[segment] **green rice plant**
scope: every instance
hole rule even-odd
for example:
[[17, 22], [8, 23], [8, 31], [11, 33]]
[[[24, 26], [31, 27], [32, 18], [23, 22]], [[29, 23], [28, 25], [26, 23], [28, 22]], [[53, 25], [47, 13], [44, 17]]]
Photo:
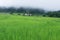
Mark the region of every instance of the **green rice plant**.
[[44, 17], [28, 16], [21, 16], [11, 15], [5, 14], [7, 15], [3, 14], [0, 14], [0, 40], [60, 40], [60, 18], [56, 18]]

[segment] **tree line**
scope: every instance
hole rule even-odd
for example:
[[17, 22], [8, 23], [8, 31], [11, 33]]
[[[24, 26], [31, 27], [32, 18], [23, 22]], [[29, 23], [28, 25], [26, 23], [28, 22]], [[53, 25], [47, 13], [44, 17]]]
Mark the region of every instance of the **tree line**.
[[0, 7], [0, 12], [8, 13], [11, 14], [16, 13], [20, 13], [18, 14], [19, 16], [22, 12], [22, 14], [28, 13], [26, 14], [32, 14], [32, 17], [34, 15], [39, 16], [43, 16], [46, 17], [44, 16], [53, 17], [60, 17], [60, 11], [49, 11], [45, 12], [47, 11], [43, 9], [33, 8], [28, 8], [22, 7], [18, 8], [10, 7], [8, 8], [4, 7]]

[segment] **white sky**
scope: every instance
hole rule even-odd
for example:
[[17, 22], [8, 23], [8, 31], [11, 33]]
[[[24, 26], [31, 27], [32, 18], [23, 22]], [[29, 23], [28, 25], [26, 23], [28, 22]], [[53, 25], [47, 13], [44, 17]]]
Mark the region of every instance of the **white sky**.
[[0, 0], [0, 6], [4, 6], [9, 7], [10, 6], [21, 7], [21, 6], [28, 7], [32, 7], [43, 8], [49, 10], [60, 10], [60, 0]]

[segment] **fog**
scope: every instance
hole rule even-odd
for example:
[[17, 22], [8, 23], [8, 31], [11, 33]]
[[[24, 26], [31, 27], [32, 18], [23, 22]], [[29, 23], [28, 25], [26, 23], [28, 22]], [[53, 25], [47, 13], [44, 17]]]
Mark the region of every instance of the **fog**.
[[16, 7], [23, 7], [21, 6], [25, 7], [29, 7], [38, 8], [42, 8], [48, 10], [60, 10], [60, 0], [0, 0], [0, 6], [3, 7], [13, 7], [11, 6]]

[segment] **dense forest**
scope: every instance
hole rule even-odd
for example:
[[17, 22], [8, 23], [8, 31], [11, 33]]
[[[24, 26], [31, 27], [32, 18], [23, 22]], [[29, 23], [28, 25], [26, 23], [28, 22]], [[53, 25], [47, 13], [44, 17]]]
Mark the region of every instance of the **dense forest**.
[[[43, 9], [39, 9], [39, 8], [25, 8], [25, 7], [15, 8], [15, 7], [9, 7], [9, 8], [6, 8], [6, 7], [0, 7], [0, 12], [9, 13], [9, 14], [12, 14], [15, 13], [19, 15], [21, 14], [26, 14], [27, 13], [27, 14], [33, 14], [31, 16], [37, 15], [36, 16], [44, 16], [45, 17], [45, 16], [48, 16], [48, 17], [60, 17], [60, 10], [59, 11], [47, 11]], [[19, 14], [18, 13], [19, 13]]]

